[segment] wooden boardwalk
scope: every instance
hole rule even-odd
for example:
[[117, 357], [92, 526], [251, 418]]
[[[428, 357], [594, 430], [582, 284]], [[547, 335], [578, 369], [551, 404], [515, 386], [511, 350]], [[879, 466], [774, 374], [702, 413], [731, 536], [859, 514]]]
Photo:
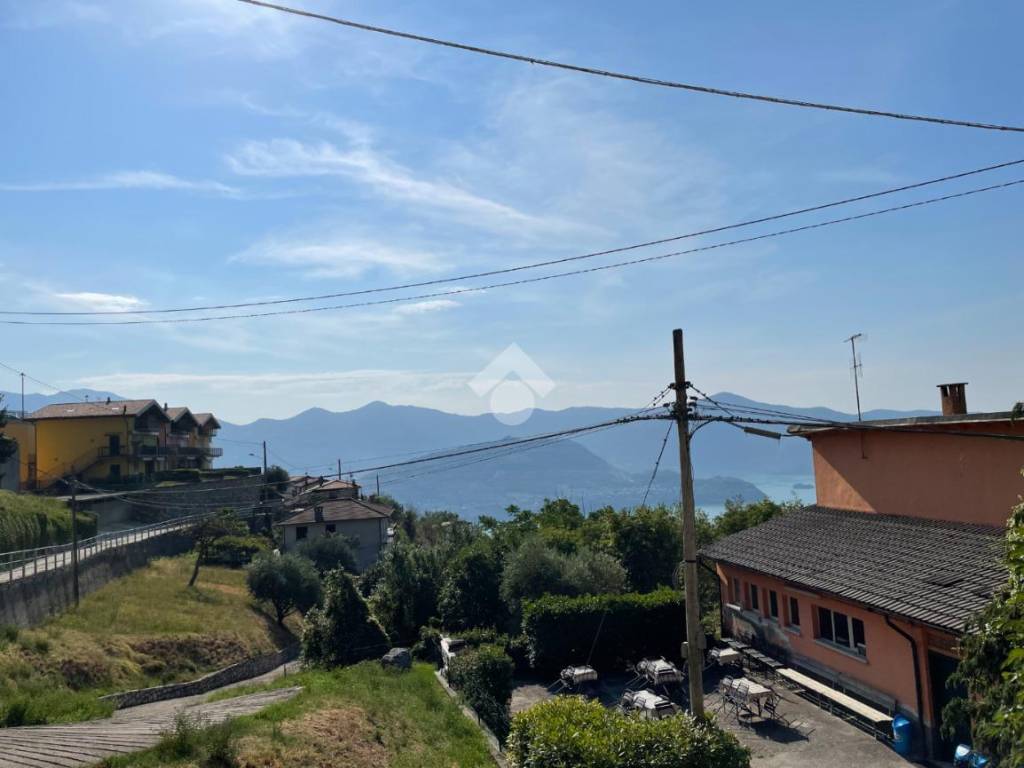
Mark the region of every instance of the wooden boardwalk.
[[173, 730], [178, 713], [183, 713], [205, 725], [212, 725], [234, 717], [251, 714], [270, 704], [290, 698], [300, 691], [298, 686], [245, 695], [212, 703], [202, 703], [207, 695], [155, 703], [118, 711], [111, 718], [74, 724], [8, 728], [0, 730], [0, 768], [72, 768], [91, 765], [109, 756], [137, 751], [152, 747], [167, 733]]

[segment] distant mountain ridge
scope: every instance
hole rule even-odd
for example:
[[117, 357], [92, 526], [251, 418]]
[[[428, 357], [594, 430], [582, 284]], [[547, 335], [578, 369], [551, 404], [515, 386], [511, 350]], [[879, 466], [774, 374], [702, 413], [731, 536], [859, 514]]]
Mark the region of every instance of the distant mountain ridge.
[[[47, 405], [72, 402], [77, 402], [87, 399], [93, 401], [107, 400], [108, 396], [112, 400], [126, 399], [114, 393], [89, 389], [71, 389], [52, 395], [26, 392], [24, 400], [24, 411], [29, 414]], [[6, 407], [9, 414], [20, 417], [22, 408], [20, 393], [0, 391], [0, 396], [2, 400], [0, 407]]]
[[[635, 506], [642, 500], [669, 424], [665, 420], [632, 423], [553, 443], [468, 455], [464, 457], [366, 473], [358, 479], [372, 491], [379, 475], [383, 491], [422, 509], [446, 508], [468, 517], [498, 513], [510, 504], [534, 508], [547, 497], [566, 496], [590, 508], [603, 505]], [[342, 413], [314, 407], [286, 419], [263, 418], [243, 425], [223, 421], [217, 444], [225, 451], [218, 466], [253, 465], [262, 440], [268, 443], [269, 461], [295, 473], [334, 474], [340, 458], [343, 472], [403, 462], [415, 456], [563, 430], [612, 420], [634, 413], [633, 409], [579, 406], [557, 411], [537, 410], [523, 424], [508, 427], [490, 414], [468, 416], [415, 406], [391, 405], [378, 401]], [[701, 429], [692, 442], [697, 504], [716, 506], [733, 497], [755, 500], [765, 496], [757, 484], [778, 477], [787, 491], [812, 475], [810, 448], [805, 439], [791, 438], [775, 441], [748, 435], [727, 424], [712, 423]], [[650, 492], [648, 503], [675, 502], [679, 495], [676, 435], [671, 433]], [[853, 421], [855, 416], [823, 407], [805, 408], [754, 401], [734, 393], [720, 392], [711, 396], [722, 404], [767, 409], [828, 420]], [[27, 412], [55, 402], [69, 402], [68, 393], [89, 400], [122, 399], [112, 393], [83, 389], [52, 396], [26, 393]], [[865, 420], [927, 415], [932, 411], [880, 410], [865, 411]], [[20, 394], [3, 392], [5, 404], [13, 414], [20, 409]]]

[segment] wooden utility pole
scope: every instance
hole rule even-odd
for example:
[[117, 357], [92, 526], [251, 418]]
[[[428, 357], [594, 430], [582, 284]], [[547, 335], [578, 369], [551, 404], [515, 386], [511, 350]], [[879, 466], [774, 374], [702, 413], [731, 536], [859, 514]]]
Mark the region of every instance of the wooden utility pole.
[[265, 476], [267, 473], [267, 444], [265, 440], [262, 443], [262, 453], [263, 475]]
[[337, 474], [338, 480], [341, 480], [342, 478], [341, 462], [340, 458], [338, 459], [337, 460]]
[[683, 334], [682, 329], [674, 329], [673, 336], [674, 368], [676, 401], [675, 410], [678, 436], [681, 483], [681, 506], [685, 599], [685, 614], [690, 710], [694, 717], [702, 717], [704, 713], [702, 670], [701, 633], [697, 562], [696, 555], [696, 532], [692, 468], [690, 454], [688, 392], [685, 372]]
[[71, 500], [70, 504], [71, 514], [72, 552], [72, 575], [73, 597], [75, 608], [79, 606], [80, 591], [79, 586], [79, 560], [77, 508], [77, 501], [76, 496], [77, 482], [73, 475], [70, 477], [71, 491]]

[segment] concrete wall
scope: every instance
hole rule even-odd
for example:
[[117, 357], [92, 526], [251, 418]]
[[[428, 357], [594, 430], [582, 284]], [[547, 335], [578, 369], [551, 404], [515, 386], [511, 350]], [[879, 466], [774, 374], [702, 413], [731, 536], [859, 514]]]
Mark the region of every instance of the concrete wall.
[[[60, 568], [0, 584], [0, 625], [33, 626], [73, 605], [72, 573], [70, 568]], [[100, 588], [112, 580], [147, 564], [151, 558], [182, 554], [190, 549], [193, 543], [189, 534], [175, 532], [101, 552], [82, 560], [80, 570], [80, 596], [84, 596]]]
[[[818, 505], [862, 511], [1004, 526], [1024, 487], [1021, 471], [1024, 466], [1024, 442], [931, 434], [916, 434], [873, 431], [864, 433], [844, 432], [817, 434], [812, 439], [815, 480]], [[955, 425], [950, 429], [1024, 436], [1024, 422]]]
[[250, 679], [271, 671], [282, 665], [298, 658], [300, 645], [296, 643], [277, 652], [251, 658], [208, 674], [193, 681], [158, 686], [119, 693], [106, 696], [101, 699], [113, 702], [117, 709], [121, 709], [159, 701], [202, 694], [230, 684]]

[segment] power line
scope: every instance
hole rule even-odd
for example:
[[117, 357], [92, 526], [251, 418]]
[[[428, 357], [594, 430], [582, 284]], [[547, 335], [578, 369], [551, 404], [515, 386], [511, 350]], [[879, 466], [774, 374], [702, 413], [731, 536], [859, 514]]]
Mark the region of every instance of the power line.
[[87, 402], [86, 399], [71, 392], [59, 388], [53, 385], [29, 375], [7, 364], [0, 362], [0, 366], [8, 370], [33, 382], [49, 389], [55, 390], [54, 394], [66, 394], [82, 402]]
[[381, 27], [258, 0], [238, 0], [243, 3], [375, 33], [519, 62], [649, 85], [782, 105], [895, 119], [997, 131], [1024, 132], [1023, 127], [928, 116], [802, 100], [746, 92], [667, 80], [566, 63], [513, 53]]
[[642, 500], [641, 507], [645, 507], [650, 492], [656, 477], [665, 448], [674, 426], [674, 422], [670, 422], [669, 426], [662, 443], [648, 483]]
[[1024, 159], [1009, 161], [871, 193], [721, 226], [609, 249], [511, 267], [396, 285], [317, 295], [237, 303], [154, 309], [74, 311], [34, 311], [0, 310], [0, 315], [33, 316], [105, 316], [128, 315], [132, 316], [170, 314], [270, 306], [317, 301], [441, 285], [551, 266], [626, 252], [774, 221], [947, 182], [1024, 164]]
[[739, 245], [860, 220], [987, 192], [1005, 189], [1024, 184], [1024, 178], [1011, 181], [882, 209], [744, 238], [663, 254], [535, 277], [401, 297], [318, 307], [198, 317], [123, 320], [109, 321], [37, 321], [2, 319], [0, 324], [24, 326], [29, 325], [56, 326], [111, 326], [194, 323], [302, 314], [394, 304], [479, 292], [500, 288], [537, 283], [560, 278], [604, 271]]

